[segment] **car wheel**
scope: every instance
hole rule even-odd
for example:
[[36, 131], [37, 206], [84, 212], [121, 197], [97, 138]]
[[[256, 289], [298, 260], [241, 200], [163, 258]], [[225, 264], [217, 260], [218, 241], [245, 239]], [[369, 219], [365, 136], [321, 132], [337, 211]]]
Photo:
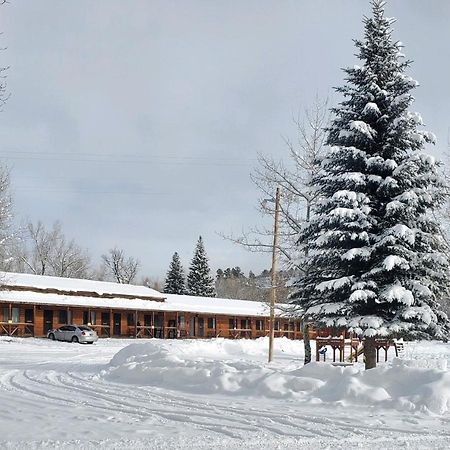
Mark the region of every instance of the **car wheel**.
[[54, 341], [55, 340], [55, 336], [52, 332], [48, 337], [50, 339]]
[[73, 336], [71, 340], [72, 343], [78, 343], [79, 341], [78, 337], [77, 336]]

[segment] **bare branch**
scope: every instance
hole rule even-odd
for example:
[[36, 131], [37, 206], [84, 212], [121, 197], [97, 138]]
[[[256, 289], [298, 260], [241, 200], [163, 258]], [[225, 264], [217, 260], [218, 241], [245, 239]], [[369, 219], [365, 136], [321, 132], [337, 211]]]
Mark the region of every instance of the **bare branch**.
[[[294, 261], [298, 261], [298, 235], [304, 225], [309, 221], [312, 208], [318, 199], [318, 190], [312, 185], [312, 181], [319, 170], [321, 157], [324, 150], [326, 138], [326, 128], [329, 121], [328, 100], [321, 101], [317, 96], [312, 106], [293, 119], [297, 132], [296, 140], [283, 138], [288, 150], [288, 159], [277, 161], [270, 156], [258, 154], [258, 165], [251, 175], [251, 179], [262, 195], [259, 201], [259, 210], [263, 215], [274, 216], [274, 204], [266, 201], [267, 198], [272, 198], [277, 187], [281, 187], [282, 196], [280, 209], [280, 243], [279, 250], [286, 264], [291, 268]], [[261, 229], [255, 228], [243, 233], [238, 237], [232, 235], [222, 236], [242, 246], [250, 251], [261, 252], [271, 251], [272, 245], [271, 238], [273, 229]]]
[[138, 260], [132, 257], [126, 258], [123, 250], [116, 247], [109, 250], [108, 254], [102, 256], [103, 263], [106, 270], [113, 278], [116, 282], [124, 284], [129, 284], [133, 282], [138, 272], [140, 264]]

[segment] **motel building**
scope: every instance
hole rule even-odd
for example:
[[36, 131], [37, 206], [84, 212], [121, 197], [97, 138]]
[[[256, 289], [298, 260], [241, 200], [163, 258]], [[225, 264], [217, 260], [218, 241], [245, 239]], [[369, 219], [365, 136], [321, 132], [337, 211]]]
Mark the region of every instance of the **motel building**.
[[[0, 335], [45, 337], [50, 329], [59, 327], [67, 324], [86, 325], [96, 330], [99, 337], [136, 338], [160, 338], [164, 339], [221, 337], [234, 339], [241, 338], [257, 338], [269, 335], [269, 306], [263, 302], [164, 294], [147, 287], [106, 282], [4, 272], [0, 272]], [[301, 339], [303, 335], [300, 321], [284, 317], [282, 313], [278, 313], [275, 322], [275, 337], [284, 336], [293, 339]]]

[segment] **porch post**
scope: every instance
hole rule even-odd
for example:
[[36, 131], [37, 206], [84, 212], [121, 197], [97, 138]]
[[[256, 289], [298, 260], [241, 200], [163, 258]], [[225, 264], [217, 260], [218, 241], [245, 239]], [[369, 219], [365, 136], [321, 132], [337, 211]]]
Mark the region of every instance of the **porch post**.
[[137, 325], [137, 321], [138, 313], [136, 309], [135, 314], [135, 321], [134, 319], [135, 325], [135, 338], [137, 338], [137, 332], [138, 334]]
[[35, 329], [36, 319], [36, 304], [34, 304], [33, 307], [33, 337], [37, 336], [36, 335]]
[[165, 311], [163, 311], [163, 328], [162, 326], [163, 339], [167, 338], [166, 337], [165, 330], [166, 327], [165, 326], [166, 322]]
[[154, 311], [152, 311], [151, 328], [151, 337], [154, 338], [155, 338], [155, 328], [154, 323], [155, 325], [154, 318]]
[[8, 335], [11, 335], [11, 331], [12, 317], [12, 305], [13, 304], [9, 303], [9, 310], [8, 327]]

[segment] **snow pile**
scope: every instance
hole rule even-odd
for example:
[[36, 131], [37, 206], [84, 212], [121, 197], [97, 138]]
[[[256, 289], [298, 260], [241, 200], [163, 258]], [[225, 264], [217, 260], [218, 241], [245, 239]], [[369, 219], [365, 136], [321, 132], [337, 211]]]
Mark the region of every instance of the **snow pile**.
[[[395, 359], [390, 365], [385, 364], [366, 372], [359, 367], [335, 367], [328, 363], [314, 363], [301, 367], [300, 361], [285, 365], [279, 364], [267, 365], [265, 361], [267, 340], [245, 341], [233, 341], [216, 339], [205, 341], [185, 341], [182, 346], [160, 341], [152, 341], [142, 344], [133, 344], [118, 352], [107, 367], [97, 377], [108, 380], [130, 384], [156, 387], [198, 394], [236, 395], [299, 400], [312, 404], [331, 403], [331, 404], [373, 406], [408, 411], [418, 411], [442, 414], [450, 412], [450, 372], [439, 368], [421, 367], [418, 362]], [[288, 353], [300, 353], [301, 343], [279, 338], [276, 351]]]

